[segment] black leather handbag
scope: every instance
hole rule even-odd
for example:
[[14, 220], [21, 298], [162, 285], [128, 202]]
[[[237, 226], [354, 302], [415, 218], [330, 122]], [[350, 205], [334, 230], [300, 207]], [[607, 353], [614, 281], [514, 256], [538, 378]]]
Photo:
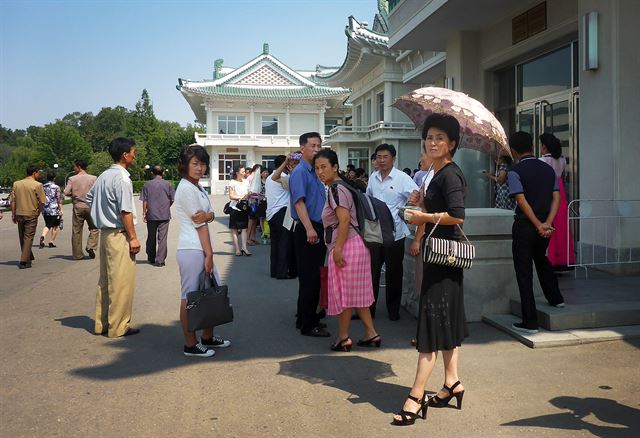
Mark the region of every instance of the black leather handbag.
[[[200, 283], [199, 290], [187, 293], [187, 303], [186, 307], [187, 311], [188, 327], [189, 331], [209, 328], [225, 324], [233, 321], [234, 316], [233, 309], [228, 296], [228, 286], [218, 284], [215, 275], [209, 275], [203, 272], [200, 277]], [[210, 279], [210, 286], [206, 288], [207, 278]]]

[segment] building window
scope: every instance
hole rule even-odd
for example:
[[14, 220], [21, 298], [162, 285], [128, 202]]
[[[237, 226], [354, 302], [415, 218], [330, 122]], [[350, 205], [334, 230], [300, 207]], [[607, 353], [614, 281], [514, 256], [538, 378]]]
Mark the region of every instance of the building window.
[[569, 45], [525, 63], [518, 65], [517, 69], [518, 77], [518, 102], [523, 102], [557, 92], [566, 90], [572, 88], [572, 75], [573, 71], [572, 64], [573, 59], [572, 50], [572, 46]]
[[347, 153], [347, 164], [351, 164], [355, 166], [355, 168], [362, 168], [369, 173], [369, 159], [370, 157], [368, 148], [348, 148]]
[[278, 117], [274, 116], [262, 116], [262, 131], [261, 131], [263, 135], [278, 135]]
[[229, 115], [218, 115], [218, 134], [245, 134], [245, 128], [246, 124], [245, 120], [245, 116]]
[[384, 121], [384, 93], [380, 93], [376, 95], [376, 104], [378, 111], [378, 116], [377, 120], [380, 121]]
[[365, 116], [366, 117], [365, 126], [367, 126], [371, 125], [372, 121], [372, 103], [371, 99], [367, 99], [366, 101]]
[[235, 166], [240, 165], [245, 165], [246, 159], [246, 155], [242, 154], [220, 154], [218, 164], [218, 180], [231, 180], [231, 175], [233, 170]]
[[362, 105], [357, 105], [356, 110], [356, 125], [354, 125], [359, 127], [362, 126], [363, 121], [362, 116]]
[[340, 124], [341, 120], [333, 118], [329, 118], [329, 119], [325, 118], [324, 127], [325, 125], [325, 130], [324, 134], [329, 136], [330, 131], [336, 127]]
[[263, 155], [262, 158], [262, 162], [261, 162], [263, 170], [264, 170], [266, 169], [270, 171], [275, 170], [275, 166], [274, 161], [277, 156], [275, 155]]

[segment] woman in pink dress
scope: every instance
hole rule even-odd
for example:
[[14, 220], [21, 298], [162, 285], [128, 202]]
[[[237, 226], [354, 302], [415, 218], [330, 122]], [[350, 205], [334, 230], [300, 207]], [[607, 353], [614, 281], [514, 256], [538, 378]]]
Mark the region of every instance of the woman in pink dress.
[[341, 179], [338, 172], [338, 160], [335, 152], [324, 148], [314, 157], [314, 167], [319, 179], [329, 188], [321, 219], [325, 230], [325, 242], [328, 248], [328, 315], [338, 315], [339, 332], [335, 343], [330, 346], [332, 351], [350, 351], [353, 343], [349, 335], [349, 328], [354, 308], [364, 326], [364, 338], [357, 343], [358, 346], [369, 347], [381, 347], [381, 338], [374, 327], [369, 307], [374, 302], [370, 263], [370, 253], [357, 231], [357, 221], [354, 202], [351, 192], [343, 185], [339, 183]]
[[560, 203], [558, 212], [553, 223], [555, 230], [551, 237], [548, 249], [547, 256], [555, 270], [562, 270], [567, 268], [567, 265], [574, 264], [574, 252], [573, 239], [571, 231], [568, 227], [568, 205], [563, 178], [566, 165], [566, 161], [562, 154], [561, 144], [559, 139], [552, 134], [545, 133], [540, 136], [541, 150], [542, 156], [540, 159], [551, 166], [555, 171], [559, 189], [560, 197]]

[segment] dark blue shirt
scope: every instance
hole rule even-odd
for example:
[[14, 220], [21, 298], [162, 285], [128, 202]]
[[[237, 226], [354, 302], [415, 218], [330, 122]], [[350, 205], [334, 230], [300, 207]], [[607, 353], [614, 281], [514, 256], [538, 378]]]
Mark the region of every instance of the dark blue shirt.
[[324, 186], [320, 181], [311, 165], [303, 159], [299, 164], [292, 172], [289, 181], [289, 186], [291, 206], [291, 215], [294, 220], [300, 220], [294, 206], [299, 199], [304, 199], [304, 203], [310, 220], [317, 223], [321, 223], [322, 219], [322, 212], [326, 197]]
[[[508, 173], [508, 183], [510, 192], [509, 196], [514, 197], [518, 194], [523, 194], [538, 219], [545, 220], [549, 213], [553, 197], [553, 191], [558, 191], [557, 179], [553, 168], [544, 162], [532, 156], [528, 156], [520, 160]], [[515, 211], [516, 218], [526, 219], [526, 215], [522, 211], [518, 205]]]

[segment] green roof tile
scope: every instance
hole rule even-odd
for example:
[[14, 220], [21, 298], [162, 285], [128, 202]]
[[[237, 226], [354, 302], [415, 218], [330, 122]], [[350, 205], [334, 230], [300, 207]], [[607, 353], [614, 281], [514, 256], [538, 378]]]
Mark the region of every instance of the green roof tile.
[[219, 86], [194, 87], [178, 86], [181, 91], [191, 94], [241, 98], [266, 99], [272, 100], [285, 99], [299, 99], [322, 98], [338, 96], [350, 93], [349, 89], [338, 87], [310, 87], [282, 88], [272, 87], [266, 88], [258, 87], [252, 88], [221, 85]]

